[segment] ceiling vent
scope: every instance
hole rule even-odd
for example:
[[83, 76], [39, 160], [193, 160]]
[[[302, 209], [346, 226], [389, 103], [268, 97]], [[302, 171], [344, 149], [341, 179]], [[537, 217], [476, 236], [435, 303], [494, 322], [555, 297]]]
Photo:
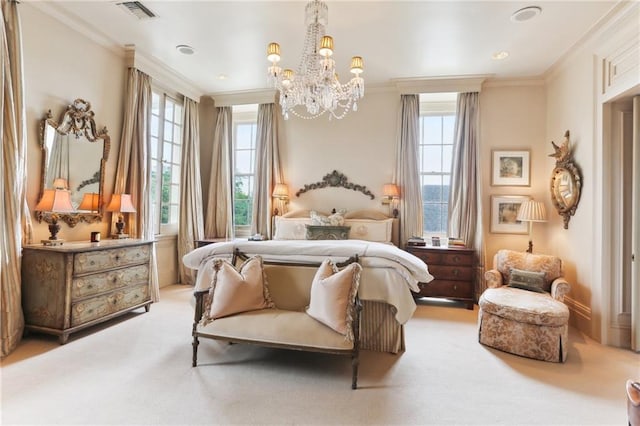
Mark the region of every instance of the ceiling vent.
[[117, 4], [119, 7], [127, 11], [138, 19], [143, 20], [153, 18], [155, 18], [157, 15], [151, 11], [148, 7], [144, 6], [141, 2], [137, 1], [118, 2]]

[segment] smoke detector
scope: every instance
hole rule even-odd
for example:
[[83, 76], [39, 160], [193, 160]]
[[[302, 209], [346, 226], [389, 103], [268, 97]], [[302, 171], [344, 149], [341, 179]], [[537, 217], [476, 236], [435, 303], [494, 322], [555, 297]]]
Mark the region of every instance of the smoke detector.
[[538, 6], [529, 6], [518, 10], [512, 14], [510, 18], [512, 22], [518, 23], [527, 21], [532, 19], [539, 15], [542, 12], [542, 8]]

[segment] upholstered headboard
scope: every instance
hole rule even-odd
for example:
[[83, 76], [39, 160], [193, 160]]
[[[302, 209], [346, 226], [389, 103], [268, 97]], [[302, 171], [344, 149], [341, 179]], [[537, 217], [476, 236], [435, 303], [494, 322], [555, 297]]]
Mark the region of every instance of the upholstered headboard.
[[[389, 216], [381, 212], [372, 210], [357, 210], [344, 212], [344, 225], [350, 227], [349, 235], [349, 239], [357, 239], [380, 242], [391, 243], [397, 246], [399, 243], [399, 223], [398, 219]], [[311, 210], [302, 209], [289, 212], [281, 216], [274, 216], [274, 234], [273, 239], [287, 240], [288, 239], [305, 239], [306, 234], [305, 225], [311, 225]], [[315, 211], [324, 216], [329, 216], [331, 213]]]

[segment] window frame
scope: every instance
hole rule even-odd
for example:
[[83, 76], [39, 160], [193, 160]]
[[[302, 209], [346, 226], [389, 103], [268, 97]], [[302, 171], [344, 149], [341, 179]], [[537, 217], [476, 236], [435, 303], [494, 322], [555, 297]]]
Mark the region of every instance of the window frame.
[[[233, 186], [232, 202], [234, 214], [233, 217], [233, 223], [234, 237], [248, 237], [251, 235], [252, 221], [252, 211], [255, 191], [257, 153], [257, 132], [258, 104], [249, 104], [247, 105], [237, 105], [233, 106], [232, 119], [232, 134], [233, 170], [232, 178]], [[252, 130], [253, 136], [252, 143], [252, 147], [248, 149], [244, 148], [241, 151], [253, 151], [250, 155], [251, 173], [236, 173], [236, 156], [238, 151], [240, 151], [237, 147], [237, 137], [238, 125], [252, 124], [253, 128]], [[236, 225], [236, 219], [235, 210], [236, 206], [235, 189], [236, 176], [248, 177], [251, 182], [249, 192], [249, 223], [246, 225]]]
[[[453, 159], [453, 148], [455, 144], [456, 106], [456, 102], [457, 94], [453, 94], [441, 94], [443, 95], [456, 95], [453, 99], [449, 96], [449, 99], [430, 100], [421, 98], [420, 102], [419, 123], [420, 131], [418, 145], [418, 172], [421, 191], [424, 195], [423, 182], [424, 177], [433, 176], [441, 177], [440, 191], [443, 191], [443, 179], [448, 178], [450, 192], [450, 188]], [[442, 240], [448, 236], [448, 224], [450, 213], [448, 210], [448, 198], [443, 196], [441, 201], [437, 202], [427, 201], [422, 196], [423, 237], [429, 239], [432, 237], [440, 237]], [[424, 128], [423, 117], [440, 117], [442, 121], [446, 117], [454, 117], [451, 138], [451, 143], [444, 143], [444, 126], [441, 126], [441, 133], [439, 143], [425, 143], [423, 127]], [[440, 232], [427, 231], [427, 227], [425, 221], [425, 207], [429, 204], [437, 204], [445, 208], [446, 216], [445, 229]], [[423, 146], [436, 146], [440, 147], [440, 155], [441, 171], [423, 171]], [[443, 164], [444, 146], [451, 146], [451, 156], [449, 165]], [[434, 98], [440, 98], [437, 93]]]
[[[179, 228], [179, 220], [182, 165], [181, 166], [184, 105], [184, 98], [177, 94], [169, 92], [160, 87], [152, 86], [152, 102], [149, 112], [149, 121], [150, 157], [152, 172], [154, 169], [159, 178], [154, 193], [150, 194], [152, 203], [154, 227], [154, 232], [156, 236], [177, 235]], [[162, 200], [162, 188], [163, 168], [167, 163], [170, 168], [170, 186], [177, 187], [176, 197], [175, 201], [170, 188], [169, 213], [172, 219], [171, 207], [175, 205], [176, 213], [175, 221], [166, 224], [162, 224], [162, 209], [165, 204]], [[179, 107], [180, 112], [177, 116], [175, 107], [171, 123], [173, 135], [171, 141], [165, 141], [166, 117], [166, 102], [168, 98], [174, 105]], [[156, 153], [151, 152], [155, 144], [151, 141], [154, 136], [152, 127], [154, 114], [152, 108], [154, 95], [159, 95], [159, 111], [158, 120]], [[164, 157], [166, 142], [171, 144], [171, 158], [168, 162]], [[178, 167], [178, 179], [175, 183], [173, 168]], [[173, 158], [176, 146], [179, 146], [178, 158]]]

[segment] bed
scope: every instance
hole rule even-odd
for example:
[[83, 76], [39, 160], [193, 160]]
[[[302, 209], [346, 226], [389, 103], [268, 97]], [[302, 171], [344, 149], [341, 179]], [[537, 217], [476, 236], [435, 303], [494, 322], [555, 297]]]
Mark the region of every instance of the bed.
[[[419, 292], [418, 282], [430, 282], [434, 278], [429, 274], [427, 266], [422, 260], [398, 248], [393, 242], [397, 242], [398, 228], [397, 219], [389, 217], [379, 212], [359, 211], [344, 213], [340, 226], [330, 222], [336, 215], [303, 210], [293, 212], [274, 218], [275, 230], [273, 239], [265, 241], [237, 240], [213, 244], [198, 248], [184, 256], [183, 262], [188, 268], [197, 269], [196, 291], [207, 289], [211, 281], [213, 259], [222, 258], [231, 259], [236, 250], [248, 255], [259, 255], [269, 262], [296, 263], [319, 263], [328, 257], [339, 263], [357, 254], [363, 269], [361, 277], [359, 295], [363, 305], [361, 333], [361, 348], [375, 351], [397, 353], [405, 349], [403, 325], [411, 318], [416, 307], [412, 292]], [[347, 239], [311, 239], [310, 230], [319, 232], [321, 238], [347, 237]], [[328, 220], [324, 225], [319, 225], [310, 218], [314, 215]]]

